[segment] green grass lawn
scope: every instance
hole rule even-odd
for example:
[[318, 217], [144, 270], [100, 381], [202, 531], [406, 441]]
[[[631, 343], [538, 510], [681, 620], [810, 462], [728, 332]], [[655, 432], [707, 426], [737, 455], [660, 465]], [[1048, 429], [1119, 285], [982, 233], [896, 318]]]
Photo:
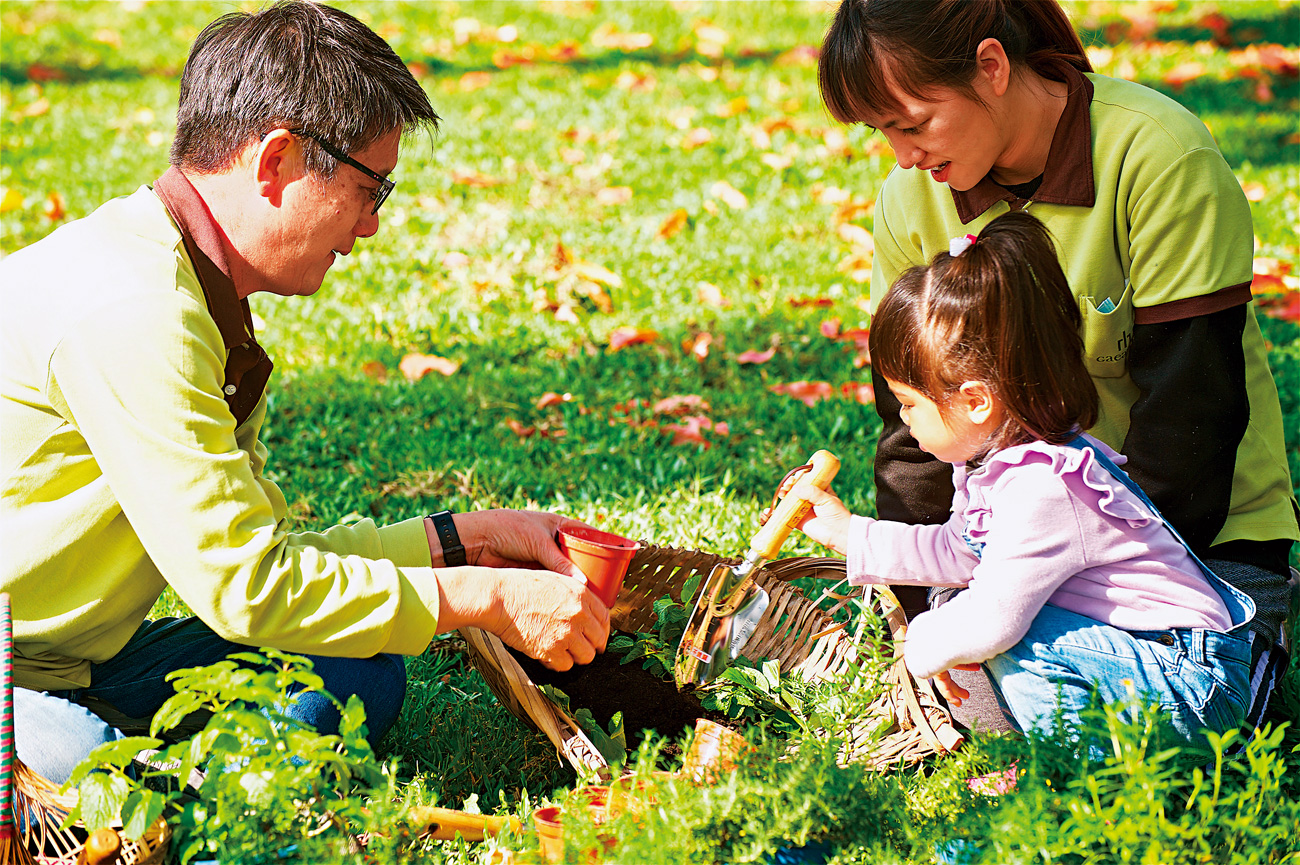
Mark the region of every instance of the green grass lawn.
[[[445, 123], [439, 135], [406, 142], [379, 233], [334, 266], [323, 290], [312, 299], [252, 298], [261, 340], [276, 362], [264, 439], [300, 529], [365, 517], [386, 523], [435, 510], [511, 506], [550, 509], [654, 542], [730, 554], [742, 548], [781, 475], [821, 447], [844, 460], [835, 488], [857, 513], [875, 510], [870, 468], [879, 424], [870, 405], [851, 397], [869, 378], [852, 341], [826, 335], [866, 326], [872, 201], [893, 159], [882, 138], [832, 122], [818, 100], [814, 55], [834, 6], [825, 3], [573, 2], [339, 3], [378, 30], [415, 69]], [[976, 737], [966, 755], [907, 772], [853, 778], [809, 755], [818, 776], [741, 778], [732, 798], [677, 799], [666, 824], [647, 821], [621, 861], [759, 861], [784, 840], [834, 836], [840, 862], [930, 862], [939, 840], [967, 833], [987, 861], [1286, 862], [1288, 846], [1268, 833], [1295, 818], [1300, 737], [1292, 733], [1216, 778], [1142, 746], [1140, 727], [1114, 733], [1128, 757], [1106, 766], [1075, 762], [1049, 746]], [[177, 77], [190, 40], [230, 3], [6, 3], [0, 7], [1, 250], [11, 252], [162, 174], [174, 124]], [[1068, 3], [1100, 72], [1137, 79], [1180, 100], [1207, 122], [1253, 202], [1258, 256], [1300, 266], [1299, 84], [1300, 3], [1250, 2], [1207, 4]], [[411, 686], [403, 716], [380, 750], [400, 763], [395, 797], [458, 806], [474, 795], [484, 810], [525, 810], [577, 782], [544, 738], [512, 719], [447, 639], [410, 663]], [[1264, 321], [1284, 405], [1293, 481], [1300, 485], [1300, 326], [1270, 317]], [[997, 801], [960, 792], [962, 773], [1017, 756], [1043, 784]], [[861, 829], [834, 835], [829, 816], [784, 823], [778, 809], [811, 790], [868, 800], [852, 816]], [[689, 394], [704, 399], [702, 441], [676, 442], [655, 402]], [[408, 382], [398, 365], [411, 352], [453, 359], [458, 371]], [[479, 853], [446, 843], [415, 851], [430, 861], [476, 861]], [[809, 405], [773, 386], [824, 381], [831, 396]], [[620, 327], [655, 331], [655, 339], [615, 351], [609, 344]], [[1300, 711], [1300, 672], [1292, 665], [1282, 710]], [[823, 552], [796, 535], [786, 553]], [[772, 350], [770, 361], [742, 364], [742, 353]], [[545, 392], [572, 397], [539, 409]], [[176, 612], [178, 602], [165, 595], [158, 612]]]

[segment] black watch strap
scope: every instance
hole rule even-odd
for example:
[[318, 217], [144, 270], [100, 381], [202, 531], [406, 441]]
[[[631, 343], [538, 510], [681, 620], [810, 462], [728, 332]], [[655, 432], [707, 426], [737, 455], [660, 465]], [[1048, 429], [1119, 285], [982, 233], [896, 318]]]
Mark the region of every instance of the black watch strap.
[[451, 511], [445, 510], [428, 516], [441, 545], [444, 565], [448, 567], [457, 567], [467, 565], [467, 559], [465, 549], [461, 542], [453, 520], [453, 515]]

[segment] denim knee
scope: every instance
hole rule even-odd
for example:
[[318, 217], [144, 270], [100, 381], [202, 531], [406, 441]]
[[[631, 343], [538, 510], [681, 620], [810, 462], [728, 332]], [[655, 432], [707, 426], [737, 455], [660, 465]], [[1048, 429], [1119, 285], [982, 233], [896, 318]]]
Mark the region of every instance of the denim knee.
[[[352, 695], [360, 697], [365, 708], [368, 741], [375, 747], [397, 720], [405, 697], [407, 679], [404, 657], [393, 654], [382, 654], [363, 659], [310, 656], [316, 673], [322, 677], [326, 691], [345, 706]], [[332, 703], [315, 693], [303, 693], [296, 697], [289, 711], [290, 715], [312, 726], [323, 734], [332, 735], [338, 732], [340, 714]]]
[[85, 708], [55, 695], [23, 688], [14, 688], [15, 739], [17, 756], [27, 767], [53, 783], [61, 785], [70, 777], [72, 771], [96, 746], [122, 738], [122, 733]]

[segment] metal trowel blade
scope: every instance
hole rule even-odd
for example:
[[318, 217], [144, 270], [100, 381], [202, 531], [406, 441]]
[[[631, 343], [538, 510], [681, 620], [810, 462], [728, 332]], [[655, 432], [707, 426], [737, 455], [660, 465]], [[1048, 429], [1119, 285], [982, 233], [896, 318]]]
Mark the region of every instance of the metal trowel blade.
[[769, 594], [752, 580], [752, 569], [744, 573], [729, 565], [717, 565], [703, 584], [698, 599], [684, 631], [676, 656], [674, 675], [679, 688], [689, 685], [701, 685], [713, 680], [738, 656], [770, 603]]

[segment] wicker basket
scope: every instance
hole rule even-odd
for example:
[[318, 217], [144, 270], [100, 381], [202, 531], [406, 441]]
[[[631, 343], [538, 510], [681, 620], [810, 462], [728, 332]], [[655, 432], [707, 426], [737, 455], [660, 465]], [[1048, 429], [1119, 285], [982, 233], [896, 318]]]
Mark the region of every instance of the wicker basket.
[[[0, 865], [31, 863], [75, 863], [84, 846], [85, 830], [59, 828], [64, 819], [77, 802], [77, 793], [62, 794], [57, 786], [30, 769], [17, 757], [14, 738], [12, 675], [13, 647], [9, 595], [0, 593]], [[171, 827], [160, 816], [138, 842], [122, 838], [117, 861], [121, 865], [159, 865], [165, 860], [171, 839]]]
[[[774, 561], [759, 572], [756, 582], [770, 595], [770, 603], [744, 648], [745, 658], [778, 660], [783, 674], [797, 673], [809, 681], [825, 680], [845, 673], [856, 660], [862, 634], [850, 634], [833, 616], [836, 610], [859, 592], [830, 596], [839, 602], [826, 612], [788, 581], [806, 576], [842, 582], [846, 573], [843, 559], [807, 557]], [[912, 763], [934, 753], [948, 753], [964, 741], [928, 680], [914, 680], [900, 657], [889, 667], [886, 686], [866, 717], [852, 730], [841, 759], [879, 769]], [[602, 770], [608, 764], [571, 716], [544, 696], [497, 637], [478, 628], [461, 630], [474, 663], [500, 702], [516, 717], [541, 731], [576, 770]], [[632, 563], [611, 616], [612, 627], [626, 632], [647, 631], [657, 622], [652, 603], [667, 594], [679, 600], [684, 583], [694, 575], [707, 575], [715, 565], [740, 561], [707, 553], [643, 543]], [[906, 622], [897, 601], [886, 587], [865, 587], [875, 608], [887, 622], [895, 642], [903, 640]]]

